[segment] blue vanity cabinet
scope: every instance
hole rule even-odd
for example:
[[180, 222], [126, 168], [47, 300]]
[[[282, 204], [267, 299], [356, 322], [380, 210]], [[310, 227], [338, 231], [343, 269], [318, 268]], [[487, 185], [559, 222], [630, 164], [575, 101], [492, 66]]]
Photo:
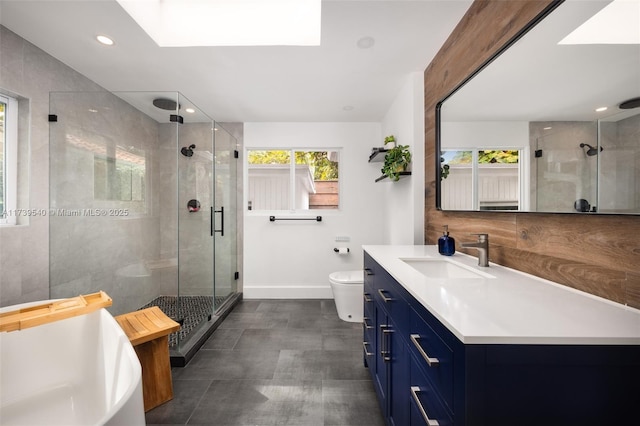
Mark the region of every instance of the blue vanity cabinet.
[[388, 425], [404, 426], [409, 424], [409, 356], [408, 347], [402, 332], [407, 323], [409, 306], [406, 300], [406, 291], [382, 268], [370, 259], [365, 265], [364, 315], [366, 319], [363, 324], [364, 350], [365, 365], [369, 368], [382, 411]]
[[640, 345], [528, 344], [464, 344], [420, 302], [413, 297], [383, 268], [365, 252], [365, 267], [369, 274], [365, 276], [365, 292], [371, 296], [372, 302], [365, 302], [365, 310], [371, 311], [373, 328], [364, 330], [365, 339], [373, 339], [373, 351], [368, 363], [386, 420], [388, 425], [518, 426], [551, 425], [563, 426], [578, 425], [640, 425], [637, 405], [640, 400]]
[[[447, 330], [423, 307], [414, 303], [410, 311], [410, 323], [408, 328], [411, 359], [410, 385], [412, 389], [412, 404], [419, 408], [420, 418], [437, 420], [438, 424], [451, 424], [456, 409], [460, 402], [456, 400], [454, 391], [456, 387], [454, 383], [456, 378], [464, 372], [464, 346]], [[460, 410], [458, 419], [463, 417], [464, 410]], [[416, 414], [412, 411], [412, 425]]]

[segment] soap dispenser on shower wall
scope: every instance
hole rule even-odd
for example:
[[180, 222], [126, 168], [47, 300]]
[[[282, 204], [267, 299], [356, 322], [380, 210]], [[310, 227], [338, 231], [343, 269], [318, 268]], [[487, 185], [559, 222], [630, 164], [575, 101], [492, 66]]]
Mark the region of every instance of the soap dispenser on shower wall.
[[449, 236], [448, 225], [445, 225], [443, 234], [438, 240], [438, 250], [441, 255], [450, 256], [455, 253], [455, 242], [454, 238]]

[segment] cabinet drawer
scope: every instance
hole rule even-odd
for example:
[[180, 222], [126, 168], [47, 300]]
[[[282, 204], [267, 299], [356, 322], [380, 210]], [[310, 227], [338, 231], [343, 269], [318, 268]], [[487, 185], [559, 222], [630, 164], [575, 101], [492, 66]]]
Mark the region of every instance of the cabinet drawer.
[[378, 271], [379, 277], [376, 281], [374, 297], [379, 304], [396, 323], [398, 327], [403, 329], [408, 326], [410, 306], [407, 301], [410, 296], [404, 288], [399, 284], [384, 270]]
[[424, 373], [422, 368], [418, 366], [417, 360], [411, 359], [410, 384], [410, 425], [413, 426], [451, 426], [453, 423], [452, 418]]
[[417, 363], [421, 366], [436, 390], [449, 408], [453, 411], [453, 352], [423, 318], [418, 315], [412, 308], [410, 314], [410, 332], [407, 338], [411, 352]]

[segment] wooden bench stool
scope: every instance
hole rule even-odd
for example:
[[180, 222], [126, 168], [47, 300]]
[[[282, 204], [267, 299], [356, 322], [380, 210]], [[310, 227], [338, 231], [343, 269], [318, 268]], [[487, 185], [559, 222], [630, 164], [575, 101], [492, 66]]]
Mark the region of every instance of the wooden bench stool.
[[125, 314], [115, 317], [133, 345], [142, 367], [143, 392], [144, 408], [146, 412], [172, 399], [173, 395], [168, 339], [169, 334], [178, 330], [180, 325], [165, 315], [158, 306]]

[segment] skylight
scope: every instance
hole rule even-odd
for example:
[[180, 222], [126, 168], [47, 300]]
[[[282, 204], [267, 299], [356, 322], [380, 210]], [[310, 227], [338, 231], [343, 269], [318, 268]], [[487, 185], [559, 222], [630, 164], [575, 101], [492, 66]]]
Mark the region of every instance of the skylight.
[[614, 0], [563, 39], [559, 44], [640, 44], [640, 0]]
[[116, 0], [120, 5], [160, 47], [213, 46], [256, 46], [279, 45], [320, 46], [321, 18], [321, 0]]

